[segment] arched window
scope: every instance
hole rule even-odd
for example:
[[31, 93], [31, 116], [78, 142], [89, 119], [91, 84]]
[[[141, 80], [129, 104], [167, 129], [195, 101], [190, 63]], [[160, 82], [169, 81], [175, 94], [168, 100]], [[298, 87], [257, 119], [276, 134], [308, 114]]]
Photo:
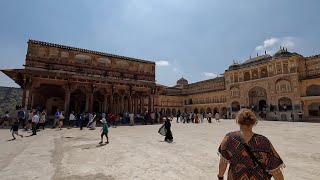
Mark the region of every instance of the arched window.
[[320, 85], [317, 85], [313, 84], [309, 86], [308, 86], [306, 90], [306, 95], [309, 96], [319, 96], [320, 94]]
[[289, 81], [285, 80], [281, 80], [277, 82], [276, 83], [276, 90], [278, 94], [282, 93], [286, 93], [291, 92], [291, 86]]
[[252, 79], [258, 79], [258, 71], [257, 70], [253, 70], [252, 73]]
[[239, 95], [239, 89], [234, 87], [234, 88], [231, 89], [231, 97], [238, 97]]
[[244, 75], [244, 81], [249, 81], [250, 79], [250, 73], [249, 72], [245, 72]]
[[238, 101], [234, 101], [231, 103], [231, 107], [232, 111], [239, 111], [240, 109], [240, 105]]
[[263, 78], [268, 77], [268, 73], [267, 68], [262, 68], [260, 74], [261, 72], [260, 77]]

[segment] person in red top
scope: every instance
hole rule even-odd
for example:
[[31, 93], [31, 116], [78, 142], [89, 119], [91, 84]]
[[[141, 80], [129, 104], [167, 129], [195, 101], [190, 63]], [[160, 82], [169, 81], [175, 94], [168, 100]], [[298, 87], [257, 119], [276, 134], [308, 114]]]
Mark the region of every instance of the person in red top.
[[119, 120], [119, 115], [115, 114], [117, 115], [113, 115], [112, 117], [113, 123], [113, 127], [116, 128], [117, 128], [117, 127]]

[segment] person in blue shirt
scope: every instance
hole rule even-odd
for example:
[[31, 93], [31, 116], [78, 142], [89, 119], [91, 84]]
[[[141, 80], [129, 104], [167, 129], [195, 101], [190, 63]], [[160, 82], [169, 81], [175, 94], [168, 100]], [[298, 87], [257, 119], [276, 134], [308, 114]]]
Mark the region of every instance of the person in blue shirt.
[[16, 134], [17, 135], [21, 137], [22, 139], [23, 137], [23, 135], [19, 135], [18, 132], [19, 126], [19, 122], [15, 122], [12, 126], [10, 130], [10, 133], [12, 130], [12, 134], [13, 138], [12, 140], [15, 140], [16, 139], [14, 135]]

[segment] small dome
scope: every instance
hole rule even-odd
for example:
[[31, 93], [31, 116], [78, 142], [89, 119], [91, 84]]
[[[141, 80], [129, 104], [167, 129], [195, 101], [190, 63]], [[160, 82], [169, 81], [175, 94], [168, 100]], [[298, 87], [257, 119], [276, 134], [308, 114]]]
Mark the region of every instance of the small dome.
[[293, 54], [292, 53], [286, 50], [283, 49], [278, 51], [273, 55], [274, 58], [285, 57], [289, 57]]
[[188, 81], [182, 77], [182, 78], [177, 81], [177, 85], [188, 85]]

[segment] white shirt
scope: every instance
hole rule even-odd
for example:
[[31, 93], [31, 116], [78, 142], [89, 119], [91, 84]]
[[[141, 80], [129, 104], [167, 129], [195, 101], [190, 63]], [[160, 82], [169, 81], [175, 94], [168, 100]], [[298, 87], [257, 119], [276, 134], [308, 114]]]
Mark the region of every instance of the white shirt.
[[133, 114], [129, 114], [130, 120], [133, 120], [134, 118], [134, 114], [132, 113]]
[[39, 122], [39, 116], [37, 114], [32, 117], [32, 122], [37, 123]]
[[69, 120], [75, 120], [75, 118], [74, 114], [71, 113], [69, 116]]

